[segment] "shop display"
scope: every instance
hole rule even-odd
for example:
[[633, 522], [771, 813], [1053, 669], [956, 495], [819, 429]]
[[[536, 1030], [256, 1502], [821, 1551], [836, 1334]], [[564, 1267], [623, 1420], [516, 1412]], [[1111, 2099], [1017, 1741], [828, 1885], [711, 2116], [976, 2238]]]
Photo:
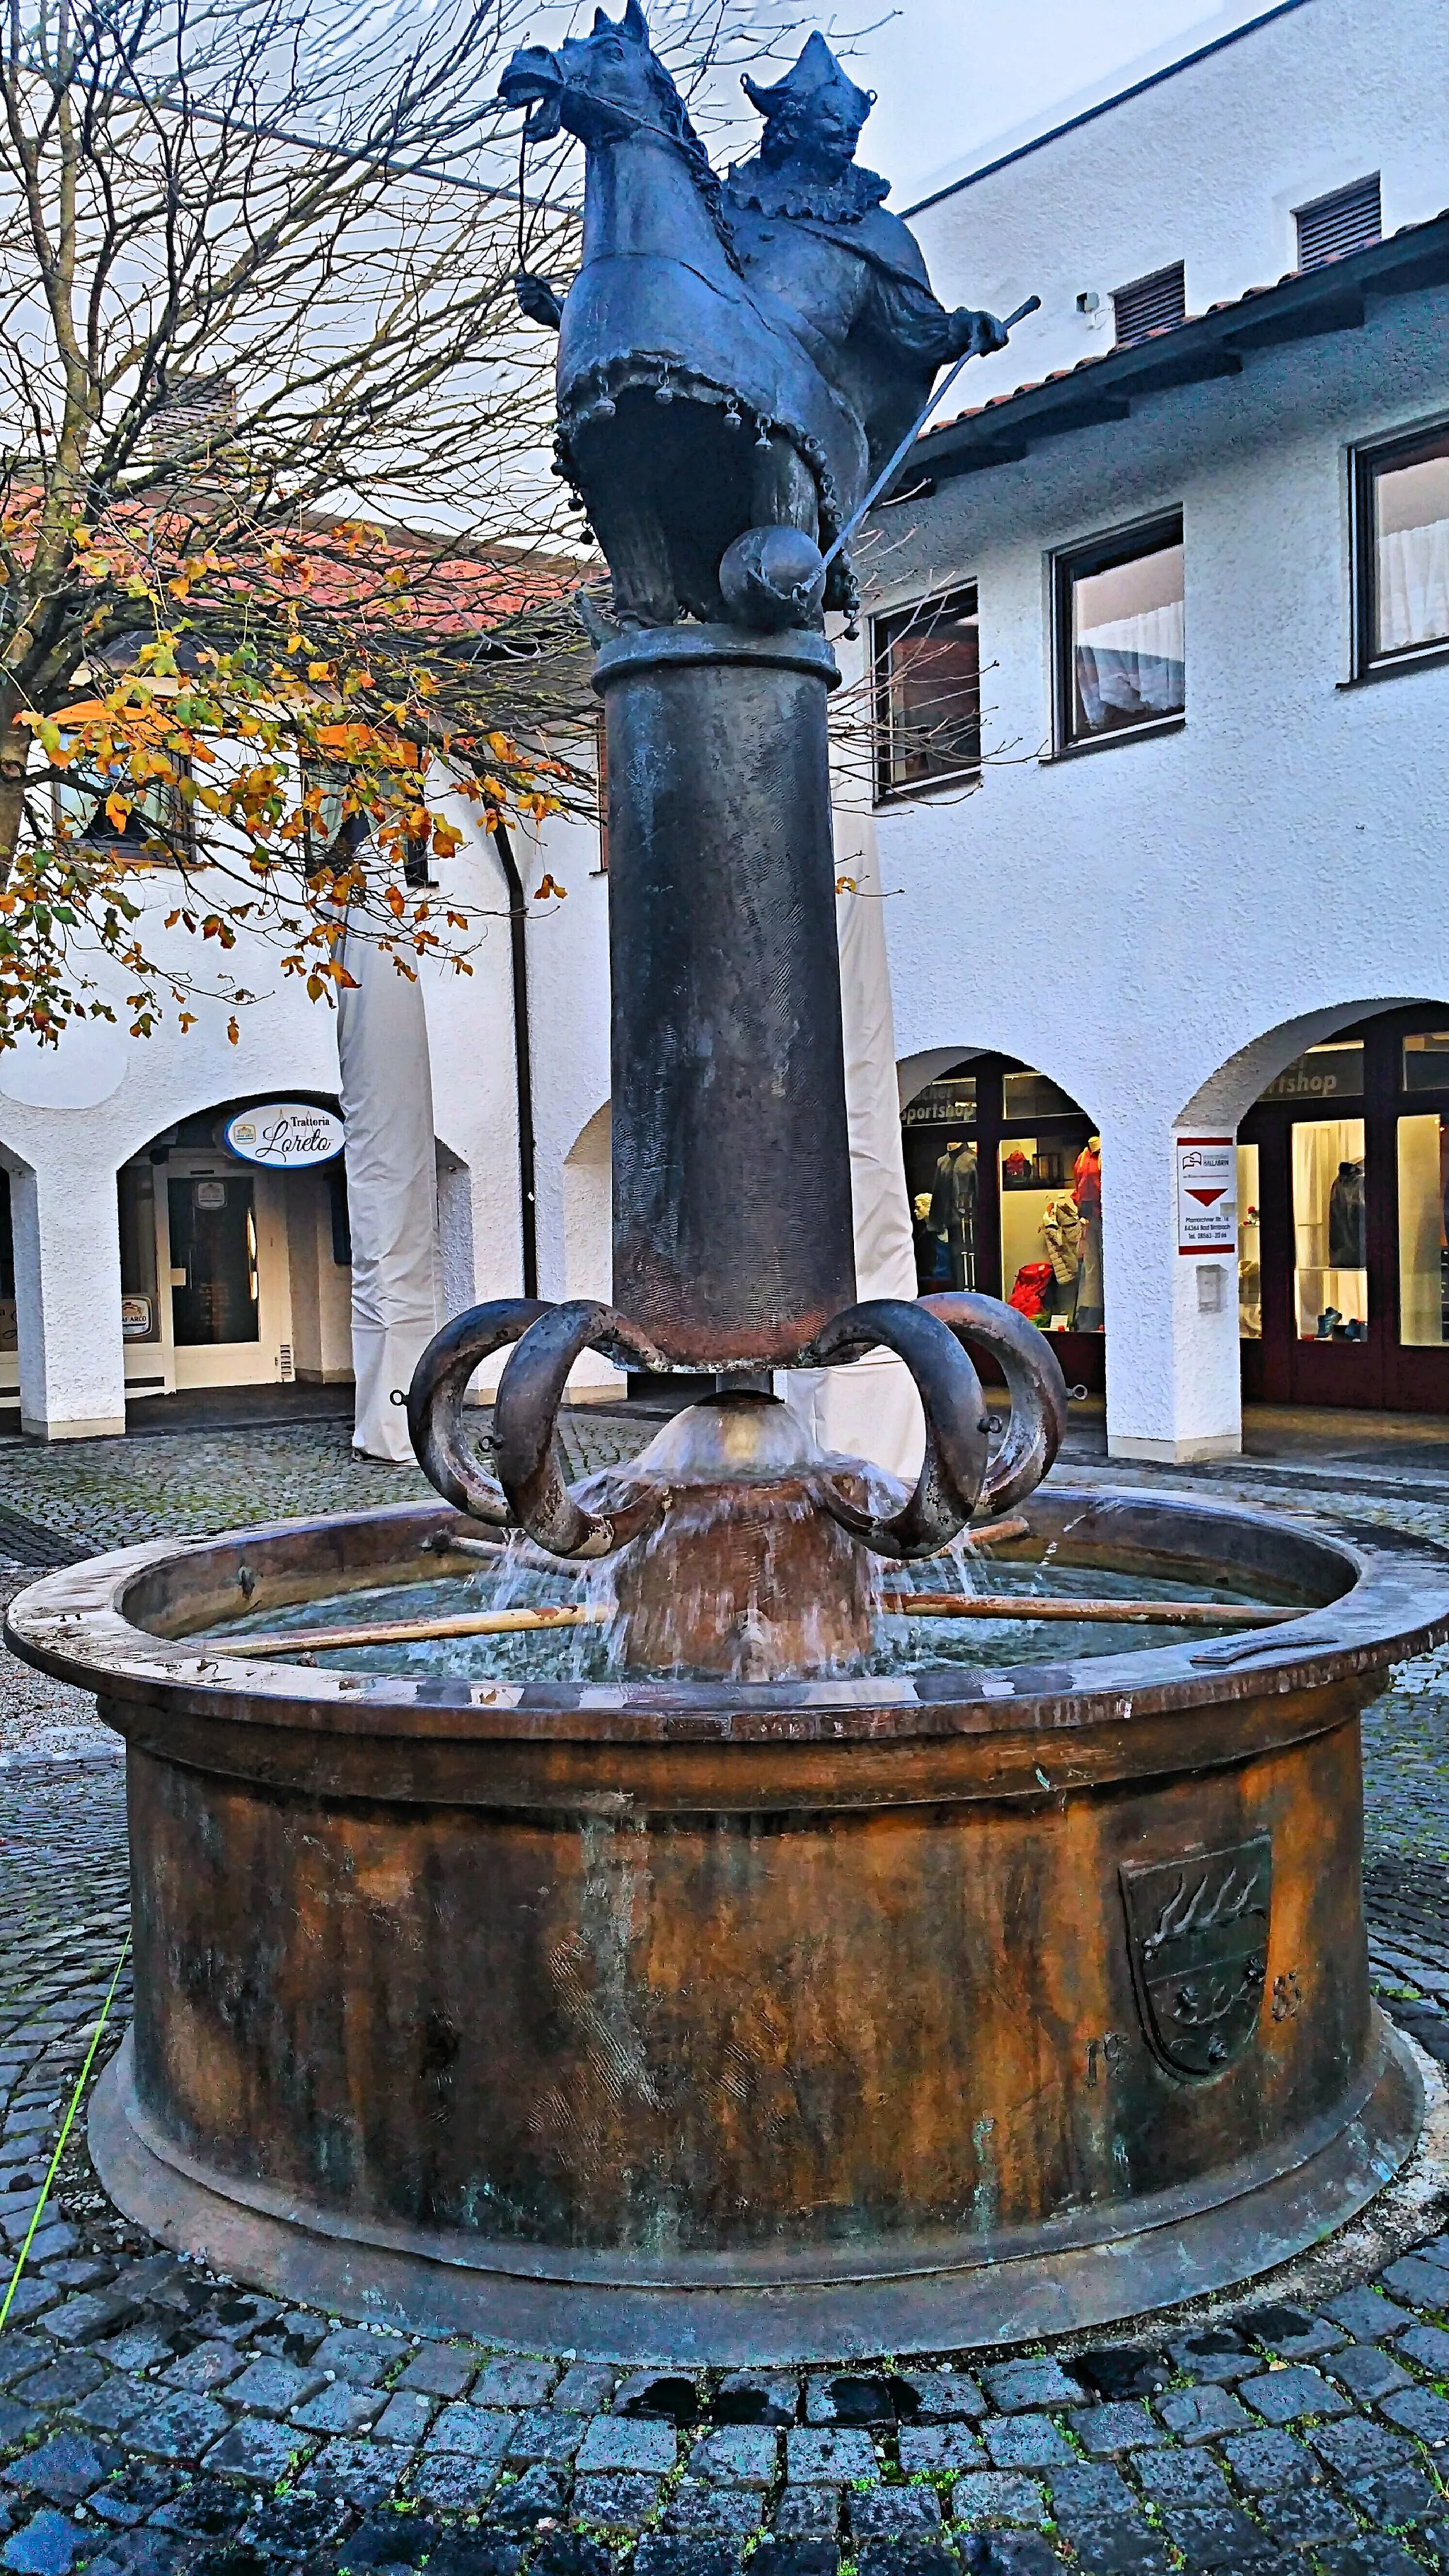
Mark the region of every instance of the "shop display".
[[1449, 1343], [1449, 1120], [1436, 1112], [1402, 1117], [1398, 1122], [1398, 1222], [1400, 1341], [1411, 1348]]
[[1100, 1332], [1104, 1329], [1105, 1316], [1102, 1268], [1101, 1209], [1101, 1138], [1093, 1135], [1078, 1158], [1073, 1171], [1073, 1190], [1082, 1221], [1081, 1258], [1076, 1307], [1076, 1328], [1080, 1331]]
[[975, 1227], [979, 1185], [977, 1151], [968, 1141], [950, 1140], [936, 1168], [928, 1217], [930, 1232], [946, 1247], [950, 1285], [958, 1290], [976, 1288]]
[[[902, 1137], [919, 1291], [924, 1295], [962, 1281], [1012, 1302], [1042, 1330], [1073, 1340], [1083, 1326], [1079, 1295], [1084, 1246], [1095, 1236], [1095, 1319], [1082, 1345], [1062, 1354], [1072, 1381], [1100, 1393], [1104, 1377], [1100, 1242], [1100, 1154], [1086, 1113], [1046, 1074], [982, 1052], [923, 1086], [902, 1108]], [[1085, 1188], [1085, 1211], [1074, 1184], [1079, 1170]]]
[[1365, 1184], [1365, 1130], [1363, 1118], [1295, 1120], [1291, 1133], [1296, 1329], [1300, 1340], [1362, 1340], [1368, 1319]]
[[1053, 1265], [1049, 1261], [1022, 1265], [1018, 1272], [1006, 1302], [1033, 1322], [1042, 1323], [1049, 1319], [1054, 1281]]

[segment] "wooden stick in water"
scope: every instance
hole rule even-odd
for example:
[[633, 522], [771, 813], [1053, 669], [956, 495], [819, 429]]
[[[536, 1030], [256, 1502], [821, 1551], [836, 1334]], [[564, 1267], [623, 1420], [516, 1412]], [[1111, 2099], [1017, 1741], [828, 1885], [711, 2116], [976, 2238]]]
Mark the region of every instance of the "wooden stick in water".
[[1074, 1599], [1066, 1596], [968, 1595], [898, 1591], [883, 1595], [882, 1608], [892, 1615], [1111, 1623], [1256, 1626], [1275, 1624], [1302, 1614], [1294, 1609], [1194, 1601], [1088, 1598]]
[[[1208, 1603], [1018, 1595], [962, 1595], [902, 1591], [883, 1594], [882, 1607], [890, 1615], [1180, 1625], [1258, 1626], [1273, 1624], [1300, 1614], [1290, 1609]], [[241, 1656], [294, 1656], [374, 1646], [517, 1633], [604, 1623], [609, 1614], [602, 1605], [567, 1605], [473, 1613], [347, 1627], [206, 1638], [210, 1650]]]

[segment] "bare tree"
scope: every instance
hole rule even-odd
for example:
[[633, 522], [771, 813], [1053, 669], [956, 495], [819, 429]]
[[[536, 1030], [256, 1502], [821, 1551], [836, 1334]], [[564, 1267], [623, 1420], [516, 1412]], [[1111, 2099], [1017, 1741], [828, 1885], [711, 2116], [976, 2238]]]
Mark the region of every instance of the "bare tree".
[[[498, 66], [546, 11], [533, 0], [448, 0], [430, 16], [324, 0], [50, 0], [37, 18], [10, 0], [0, 88], [0, 1046], [25, 1027], [53, 1037], [76, 1010], [113, 1007], [88, 981], [87, 954], [121, 961], [138, 1030], [193, 984], [153, 957], [138, 857], [181, 872], [172, 914], [230, 948], [242, 931], [272, 939], [318, 992], [335, 979], [338, 909], [370, 915], [399, 955], [446, 939], [465, 947], [470, 925], [415, 898], [419, 855], [457, 840], [428, 797], [461, 777], [489, 816], [513, 803], [538, 813], [591, 798], [581, 652], [565, 594], [586, 567], [548, 471], [552, 344], [518, 314], [512, 280], [521, 266], [566, 277], [576, 252], [575, 173], [558, 161], [524, 174], [493, 94]], [[698, 84], [793, 23], [773, 0], [666, 0], [655, 19], [680, 71]], [[247, 996], [223, 971], [208, 988]]]

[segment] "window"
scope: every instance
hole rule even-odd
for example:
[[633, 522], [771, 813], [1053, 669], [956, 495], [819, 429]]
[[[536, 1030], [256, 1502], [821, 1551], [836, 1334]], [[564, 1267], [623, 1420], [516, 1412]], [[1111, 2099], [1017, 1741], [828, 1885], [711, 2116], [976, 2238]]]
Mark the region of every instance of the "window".
[[1316, 269], [1382, 239], [1380, 179], [1376, 173], [1316, 200], [1296, 212], [1299, 271]]
[[122, 1302], [121, 1313], [123, 1339], [153, 1342], [160, 1338], [154, 1169], [148, 1160], [123, 1166], [118, 1174], [118, 1203]]
[[1181, 717], [1185, 707], [1184, 620], [1184, 559], [1181, 517], [1176, 516], [1129, 537], [1120, 535], [1058, 559], [1056, 570], [1057, 669], [1057, 745], [1062, 751]]
[[1356, 466], [1356, 576], [1359, 668], [1363, 669], [1449, 642], [1449, 430], [1448, 426], [1359, 456]]
[[976, 593], [974, 587], [873, 622], [877, 741], [877, 797], [881, 800], [942, 782], [975, 776], [980, 766], [980, 656]]
[[[122, 769], [109, 776], [77, 765], [59, 782], [56, 792], [59, 826], [91, 850], [105, 850], [164, 864], [187, 864], [195, 854], [192, 813], [177, 784], [155, 780], [141, 788]], [[117, 826], [107, 810], [110, 794], [119, 794], [129, 809], [124, 822]], [[178, 774], [183, 774], [183, 763], [177, 761]]]
[[1181, 262], [1157, 271], [1116, 291], [1112, 297], [1115, 328], [1115, 344], [1120, 347], [1134, 344], [1159, 331], [1176, 327], [1186, 319], [1185, 270]]

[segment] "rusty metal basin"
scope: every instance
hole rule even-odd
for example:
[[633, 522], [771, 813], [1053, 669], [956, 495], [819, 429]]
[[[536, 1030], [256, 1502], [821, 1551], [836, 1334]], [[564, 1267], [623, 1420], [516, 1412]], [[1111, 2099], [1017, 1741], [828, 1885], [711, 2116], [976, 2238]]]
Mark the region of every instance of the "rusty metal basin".
[[419, 1551], [468, 1526], [437, 1503], [133, 1549], [45, 1578], [11, 1605], [7, 1641], [41, 1669], [99, 1693], [99, 1715], [126, 1738], [135, 1932], [135, 2029], [98, 2088], [90, 2133], [102, 2179], [128, 2214], [242, 2279], [353, 2316], [619, 2358], [735, 2362], [1004, 2343], [1133, 2314], [1255, 2275], [1337, 2227], [1382, 2186], [1412, 2147], [1423, 2107], [1410, 2053], [1370, 2004], [1362, 1908], [1359, 1712], [1392, 1659], [1449, 1637], [1449, 1554], [1391, 1533], [1294, 1524], [1242, 1509], [1054, 1486], [1032, 1497], [1016, 1554], [1271, 1588], [1306, 1607], [1278, 1629], [1081, 1661], [786, 1685], [634, 1680], [570, 1686], [370, 1677], [219, 1654], [196, 1637], [241, 1612], [418, 1576]]

